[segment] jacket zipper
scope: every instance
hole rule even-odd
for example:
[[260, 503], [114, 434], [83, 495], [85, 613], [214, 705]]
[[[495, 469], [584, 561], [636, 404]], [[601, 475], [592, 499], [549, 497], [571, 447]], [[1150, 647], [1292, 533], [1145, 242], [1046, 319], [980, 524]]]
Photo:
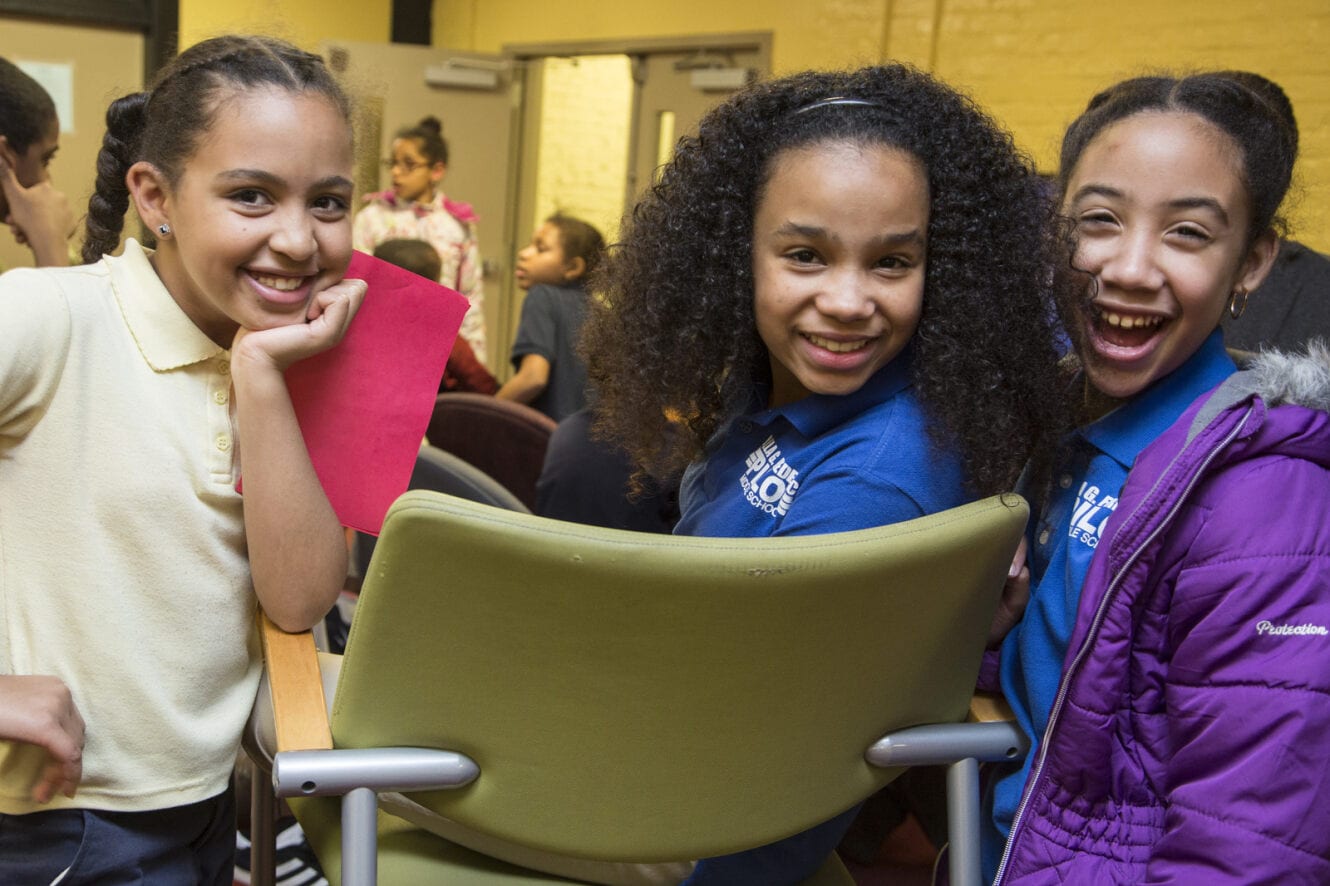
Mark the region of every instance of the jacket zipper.
[[[1001, 885], [1030, 798], [1035, 791], [1042, 776], [1048, 748], [1067, 695], [1072, 678], [1078, 670], [1096, 639], [1109, 604], [1117, 592], [1122, 580], [1140, 555], [1169, 524], [1191, 492], [1201, 475], [1218, 454], [1229, 445], [1242, 430], [1253, 410], [1249, 405], [1247, 410], [1232, 430], [1209, 451], [1163, 518], [1144, 540], [1135, 547], [1122, 567], [1114, 574], [1097, 610], [1087, 635], [1062, 680], [1040, 745], [1036, 764], [1017, 809], [1004, 851], [994, 879], [994, 886]], [[1169, 469], [1178, 462], [1186, 453], [1186, 446], [1169, 464]], [[1169, 471], [1165, 470], [1156, 482], [1156, 486]], [[1142, 502], [1143, 507], [1149, 500], [1150, 494]]]

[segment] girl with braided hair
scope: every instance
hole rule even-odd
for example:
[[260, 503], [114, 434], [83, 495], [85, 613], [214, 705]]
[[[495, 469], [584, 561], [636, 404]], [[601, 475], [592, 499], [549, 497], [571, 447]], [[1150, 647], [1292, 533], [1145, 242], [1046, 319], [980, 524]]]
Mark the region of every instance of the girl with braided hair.
[[[255, 605], [286, 630], [307, 629], [328, 611], [341, 587], [346, 564], [342, 531], [310, 465], [282, 373], [289, 365], [340, 342], [359, 306], [365, 284], [341, 280], [351, 257], [352, 134], [346, 97], [318, 57], [273, 39], [229, 36], [198, 43], [165, 67], [148, 90], [114, 101], [109, 110], [81, 268], [17, 269], [0, 278], [0, 676], [5, 697], [40, 696], [49, 702], [0, 748], [0, 865], [7, 881], [30, 883], [231, 883], [235, 843], [229, 777], [260, 674]], [[158, 240], [154, 251], [131, 239], [112, 257], [129, 203]], [[243, 456], [244, 499], [236, 489]]]

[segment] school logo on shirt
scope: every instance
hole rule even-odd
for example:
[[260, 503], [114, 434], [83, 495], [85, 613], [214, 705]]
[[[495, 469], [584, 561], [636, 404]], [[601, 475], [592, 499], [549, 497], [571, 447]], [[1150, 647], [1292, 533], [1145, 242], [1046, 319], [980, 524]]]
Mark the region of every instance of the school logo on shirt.
[[1104, 493], [1097, 486], [1083, 481], [1078, 494], [1077, 503], [1069, 526], [1069, 536], [1091, 548], [1096, 548], [1101, 538], [1107, 519], [1114, 511], [1118, 502], [1117, 496]]
[[785, 460], [772, 435], [746, 458], [746, 471], [739, 481], [748, 503], [771, 516], [780, 517], [786, 514], [799, 488], [799, 471]]

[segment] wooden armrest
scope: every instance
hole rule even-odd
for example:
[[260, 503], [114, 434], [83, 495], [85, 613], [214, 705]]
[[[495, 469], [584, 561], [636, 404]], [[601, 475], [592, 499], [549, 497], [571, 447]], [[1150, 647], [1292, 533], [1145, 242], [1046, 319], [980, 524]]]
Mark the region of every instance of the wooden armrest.
[[288, 633], [277, 626], [260, 611], [260, 630], [272, 701], [278, 751], [332, 749], [332, 742], [316, 649], [312, 632]]
[[971, 700], [967, 721], [972, 722], [992, 722], [1011, 721], [1015, 719], [1014, 713], [1002, 695], [998, 693], [982, 691], [976, 691]]

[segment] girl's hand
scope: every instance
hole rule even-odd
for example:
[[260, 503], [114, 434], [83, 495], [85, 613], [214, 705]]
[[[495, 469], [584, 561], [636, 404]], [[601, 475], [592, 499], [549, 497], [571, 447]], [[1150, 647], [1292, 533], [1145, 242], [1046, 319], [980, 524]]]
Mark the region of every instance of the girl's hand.
[[1027, 540], [1023, 535], [1010, 565], [1008, 577], [990, 629], [988, 644], [988, 649], [995, 649], [1002, 643], [1005, 637], [1021, 618], [1028, 603], [1030, 592], [1030, 572], [1026, 561], [1027, 555]]
[[362, 280], [346, 279], [317, 293], [309, 303], [305, 322], [255, 331], [240, 328], [232, 342], [233, 362], [259, 361], [283, 373], [290, 365], [333, 347], [342, 340], [363, 300], [368, 285]]
[[34, 744], [46, 749], [49, 758], [31, 792], [32, 799], [45, 804], [58, 792], [72, 798], [81, 779], [85, 724], [65, 683], [57, 677], [43, 676], [11, 675], [0, 677], [0, 738]]
[[20, 184], [11, 166], [0, 158], [0, 189], [10, 210], [3, 220], [9, 227], [17, 243], [31, 247], [37, 266], [63, 266], [68, 264], [68, 238], [75, 225], [74, 215], [66, 195], [53, 187], [49, 181], [41, 181], [29, 188]]

